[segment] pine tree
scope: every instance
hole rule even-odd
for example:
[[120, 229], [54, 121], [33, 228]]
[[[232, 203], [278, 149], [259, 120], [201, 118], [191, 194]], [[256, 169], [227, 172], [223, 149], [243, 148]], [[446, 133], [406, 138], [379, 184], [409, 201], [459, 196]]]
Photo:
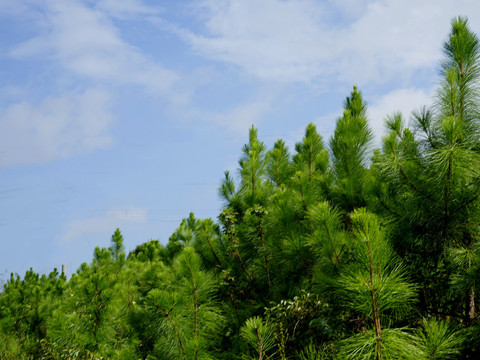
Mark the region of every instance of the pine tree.
[[280, 139], [275, 142], [273, 149], [269, 151], [267, 157], [268, 161], [266, 170], [269, 180], [277, 186], [289, 184], [294, 171], [294, 169], [291, 163], [290, 155], [288, 149], [283, 140]]
[[293, 157], [296, 171], [293, 178], [293, 188], [300, 194], [305, 211], [307, 210], [310, 205], [325, 198], [329, 190], [330, 178], [330, 174], [328, 170], [329, 163], [328, 152], [324, 145], [322, 137], [318, 133], [314, 124], [310, 123], [307, 127], [302, 142], [297, 143], [295, 147], [297, 153]]
[[414, 285], [409, 282], [405, 272], [388, 243], [381, 229], [376, 216], [362, 209], [358, 209], [353, 213], [352, 218], [354, 230], [355, 261], [345, 268], [338, 281], [339, 290], [349, 307], [368, 319], [367, 331], [363, 332], [345, 340], [342, 352], [343, 356], [348, 359], [416, 359], [419, 351], [412, 345], [412, 337], [406, 332], [401, 329], [390, 329], [388, 325], [393, 324], [401, 316], [410, 312], [416, 299], [416, 290]]
[[38, 358], [42, 356], [45, 339], [48, 335], [47, 324], [58, 303], [58, 299], [62, 296], [65, 286], [65, 277], [60, 275], [55, 268], [48, 276], [44, 275], [40, 276], [31, 269], [25, 273], [24, 279], [12, 273], [9, 280], [5, 283], [3, 291], [0, 295], [0, 358], [5, 359], [25, 359]]
[[241, 335], [244, 340], [254, 352], [252, 359], [257, 359], [259, 360], [266, 359], [269, 352], [274, 346], [274, 329], [272, 325], [263, 321], [260, 317], [252, 317], [246, 321], [244, 326], [241, 329]]
[[364, 190], [364, 186], [367, 168], [369, 152], [369, 148], [373, 139], [373, 133], [369, 128], [367, 122], [367, 106], [355, 85], [352, 93], [346, 100], [344, 104], [344, 111], [343, 116], [338, 119], [334, 135], [330, 140], [330, 146], [332, 153], [332, 158], [335, 180], [334, 195], [334, 203], [348, 213], [358, 207], [366, 206]]
[[258, 138], [257, 130], [252, 126], [249, 133], [249, 143], [243, 147], [243, 155], [239, 161], [241, 182], [240, 193], [243, 195], [244, 203], [247, 208], [256, 205], [262, 205], [267, 195], [265, 186], [266, 168], [267, 163], [266, 154], [266, 148], [263, 142], [259, 141]]
[[[384, 139], [382, 152], [377, 152], [373, 161], [373, 168], [376, 181], [372, 188], [377, 200], [377, 209], [392, 221], [396, 251], [416, 270], [418, 282], [422, 284], [421, 295], [423, 310], [430, 309], [437, 313], [456, 303], [447, 280], [450, 276], [450, 259], [445, 256], [449, 247], [470, 247], [477, 241], [475, 220], [478, 216], [478, 198], [480, 194], [480, 162], [478, 129], [479, 125], [478, 109], [479, 51], [478, 38], [469, 30], [467, 19], [457, 18], [452, 21], [452, 30], [444, 46], [445, 59], [442, 65], [443, 81], [437, 95], [437, 100], [432, 109], [423, 109], [413, 115], [413, 132], [407, 128], [400, 114], [387, 118], [387, 126], [390, 132]], [[472, 309], [466, 312], [473, 314], [475, 305], [471, 302]]]
[[215, 277], [209, 272], [202, 270], [201, 260], [192, 247], [186, 247], [174, 262], [172, 268], [167, 269], [162, 282], [159, 286], [148, 293], [145, 305], [147, 310], [152, 313], [151, 323], [148, 327], [148, 331], [155, 333], [155, 346], [153, 351], [158, 358], [165, 359], [175, 358], [182, 359], [214, 359], [215, 345], [223, 325], [223, 316], [218, 305], [215, 301], [214, 295], [216, 287]]
[[112, 244], [110, 248], [112, 255], [113, 256], [115, 261], [122, 263], [125, 261], [125, 256], [123, 242], [123, 237], [121, 233], [119, 228], [117, 228], [112, 236], [111, 240]]

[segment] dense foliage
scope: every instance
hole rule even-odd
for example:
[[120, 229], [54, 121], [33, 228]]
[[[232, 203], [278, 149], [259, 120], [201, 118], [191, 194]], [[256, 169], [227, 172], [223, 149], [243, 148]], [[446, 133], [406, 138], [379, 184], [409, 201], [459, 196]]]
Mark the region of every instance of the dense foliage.
[[281, 139], [269, 151], [253, 127], [240, 159], [238, 180], [227, 172], [219, 190], [225, 206], [217, 221], [186, 217], [165, 246], [155, 240], [142, 244], [126, 256], [120, 231], [115, 230], [110, 248], [96, 248], [91, 264], [84, 263], [69, 280], [55, 270], [47, 276], [28, 271], [23, 278], [12, 274], [0, 296], [0, 359], [244, 359], [472, 359], [480, 357], [480, 324], [477, 313], [480, 278], [480, 105], [480, 50], [478, 37], [470, 31], [466, 18], [455, 18], [444, 46], [445, 57], [441, 68], [442, 80], [433, 106], [414, 113], [408, 126], [401, 113], [386, 117], [387, 134], [380, 149], [373, 150], [366, 103], [356, 86], [347, 98], [331, 139], [326, 144], [312, 123], [292, 154]]

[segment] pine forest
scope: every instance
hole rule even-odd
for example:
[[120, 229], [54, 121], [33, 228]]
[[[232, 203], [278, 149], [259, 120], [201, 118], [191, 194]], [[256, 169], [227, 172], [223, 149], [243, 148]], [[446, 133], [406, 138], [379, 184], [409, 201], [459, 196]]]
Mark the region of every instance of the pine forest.
[[200, 360], [213, 359], [304, 360], [335, 359], [480, 359], [480, 322], [478, 316], [480, 274], [480, 42], [464, 17], [454, 18], [443, 46], [443, 59], [439, 67], [440, 79], [431, 107], [423, 107], [411, 114], [385, 114], [386, 132], [378, 149], [374, 148], [374, 136], [368, 122], [368, 105], [356, 85], [346, 98], [333, 135], [326, 140], [311, 122], [293, 150], [279, 139], [270, 148], [260, 139], [261, 130], [251, 126], [248, 143], [241, 149], [238, 174], [225, 172], [219, 191], [224, 207], [216, 219], [200, 219], [190, 212], [164, 245], [157, 239], [141, 244], [126, 254], [120, 229], [114, 230], [109, 248], [95, 248], [91, 263], [83, 263], [70, 280], [56, 270], [45, 276], [28, 270], [23, 277], [12, 273], [0, 294], [0, 359], [159, 359]]

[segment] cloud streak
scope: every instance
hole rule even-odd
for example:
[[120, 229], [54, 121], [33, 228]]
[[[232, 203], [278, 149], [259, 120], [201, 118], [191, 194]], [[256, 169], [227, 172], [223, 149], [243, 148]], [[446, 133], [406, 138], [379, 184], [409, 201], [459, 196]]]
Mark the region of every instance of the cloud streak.
[[[30, 99], [31, 88], [15, 85], [17, 96], [0, 115], [0, 167], [22, 164], [42, 163], [106, 147], [112, 144], [113, 140], [109, 132], [114, 120], [111, 103], [117, 91], [111, 86], [135, 86], [155, 97], [159, 96], [175, 101], [183, 100], [182, 95], [173, 90], [180, 77], [174, 72], [165, 68], [157, 61], [145, 55], [140, 49], [123, 40], [119, 29], [111, 18], [119, 18], [123, 20], [157, 15], [162, 10], [145, 5], [140, 1], [132, 0], [120, 2], [102, 0], [92, 4], [76, 0], [28, 0], [8, 7], [6, 1], [0, 0], [0, 14], [29, 20], [37, 35], [12, 47], [7, 53], [6, 60], [28, 64], [33, 60], [48, 65], [48, 76], [54, 75], [53, 79], [42, 79], [42, 85], [47, 84], [49, 88], [42, 88], [38, 94], [49, 93], [51, 87], [55, 88], [55, 93], [62, 92], [62, 96], [50, 95], [36, 100]], [[13, 87], [5, 86], [2, 90], [5, 95], [11, 94]], [[75, 84], [75, 89], [71, 89], [69, 84]], [[38, 65], [40, 70], [46, 68]]]
[[148, 223], [148, 212], [146, 209], [133, 207], [121, 207], [119, 208], [113, 208], [106, 211], [104, 216], [75, 220], [67, 224], [66, 231], [61, 238], [61, 242], [66, 243], [71, 243], [83, 238], [87, 238], [94, 235], [102, 235], [106, 237], [112, 234], [116, 228], [123, 228], [129, 225], [134, 225], [138, 224], [142, 225]]
[[102, 90], [90, 89], [81, 94], [70, 94], [55, 98], [50, 96], [37, 105], [26, 102], [21, 102], [11, 105], [0, 117], [0, 167], [22, 164], [28, 164], [41, 163], [109, 146], [113, 142], [108, 132], [112, 119], [110, 112], [110, 95]]
[[88, 7], [77, 1], [66, 1], [52, 0], [44, 4], [45, 13], [44, 26], [41, 34], [19, 44], [12, 49], [9, 54], [14, 59], [27, 59], [39, 56], [44, 56], [58, 62], [66, 69], [77, 75], [93, 80], [125, 85], [139, 85], [151, 94], [164, 94], [168, 92], [179, 78], [175, 72], [167, 69], [153, 59], [146, 56], [137, 48], [123, 41], [119, 30], [115, 27], [107, 13], [124, 14], [143, 14], [148, 8], [136, 2], [131, 1], [121, 6], [113, 6], [111, 2], [105, 1], [99, 4], [99, 9]]

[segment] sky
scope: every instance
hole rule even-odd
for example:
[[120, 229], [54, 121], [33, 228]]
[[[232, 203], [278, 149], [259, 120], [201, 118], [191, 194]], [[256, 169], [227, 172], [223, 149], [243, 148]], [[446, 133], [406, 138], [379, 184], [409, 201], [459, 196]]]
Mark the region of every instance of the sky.
[[327, 144], [346, 98], [356, 83], [368, 105], [368, 119], [378, 144], [384, 131], [384, 117], [400, 110], [408, 121], [411, 111], [432, 103], [439, 77], [442, 48], [454, 16], [468, 16], [472, 30], [480, 34], [480, 1], [407, 0], [197, 0], [0, 0], [0, 283], [12, 272], [22, 276], [29, 268], [45, 274], [65, 264], [69, 275], [84, 262], [91, 262], [95, 246], [107, 247], [116, 228], [122, 231], [126, 252], [153, 238], [165, 244], [182, 219], [192, 211], [197, 218], [216, 218], [223, 206], [217, 190], [226, 170], [238, 176], [238, 160], [252, 124], [258, 129], [260, 139], [270, 148], [278, 138], [285, 140], [293, 154], [295, 142], [301, 141], [306, 125], [313, 122]]

